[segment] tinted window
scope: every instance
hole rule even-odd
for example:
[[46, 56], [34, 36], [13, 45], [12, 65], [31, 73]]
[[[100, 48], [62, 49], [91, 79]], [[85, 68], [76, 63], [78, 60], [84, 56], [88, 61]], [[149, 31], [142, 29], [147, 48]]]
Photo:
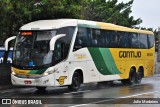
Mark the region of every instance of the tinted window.
[[74, 47], [78, 49], [84, 47], [99, 47], [104, 48], [102, 47], [109, 48], [138, 48], [147, 49], [149, 47], [153, 47], [154, 43], [154, 37], [151, 35], [148, 36], [148, 39], [146, 34], [140, 34], [140, 35], [137, 33], [133, 33], [117, 31], [106, 30], [98, 29], [80, 28], [79, 28], [76, 39]]
[[154, 36], [152, 35], [148, 35], [148, 47], [151, 48], [154, 46]]
[[107, 39], [108, 41], [107, 40], [109, 47], [114, 48], [125, 48], [126, 46], [126, 33], [124, 32], [108, 31], [107, 34], [108, 34], [107, 38], [108, 37]]
[[91, 38], [92, 42], [91, 40], [91, 46], [94, 47], [102, 47], [103, 45], [103, 40], [102, 31], [99, 29], [92, 29], [91, 31], [92, 33], [91, 34]]
[[108, 49], [109, 45], [109, 36], [107, 31], [105, 30], [102, 31], [103, 41], [103, 47], [107, 47]]
[[127, 41], [131, 44], [129, 44], [129, 48], [139, 48], [138, 34], [134, 33], [129, 33], [128, 38], [129, 41]]
[[115, 35], [116, 37], [116, 32], [114, 31], [107, 31], [107, 32], [108, 46], [110, 48], [114, 48], [116, 46]]
[[76, 27], [63, 27], [65, 28], [61, 28], [58, 30], [58, 34], [66, 34], [66, 36], [61, 39], [65, 44], [70, 45], [73, 35], [75, 28]]
[[145, 49], [149, 48], [148, 47], [147, 39], [147, 35], [145, 34], [140, 34], [139, 39], [140, 48]]
[[78, 28], [78, 30], [75, 42], [74, 49], [75, 50], [85, 47], [86, 47], [90, 46], [91, 43], [89, 42], [91, 42], [90, 37], [91, 39], [90, 34], [90, 30], [87, 28]]
[[117, 32], [117, 38], [118, 46], [116, 47], [121, 48], [125, 48], [126, 46], [126, 33], [124, 32]]
[[111, 45], [113, 48], [117, 48], [119, 44], [119, 36], [117, 32], [113, 32], [115, 33], [112, 33], [112, 40]]
[[127, 33], [123, 32], [109, 31], [105, 30], [101, 30], [101, 37], [102, 38], [98, 39], [100, 43], [99, 42], [99, 47], [112, 48], [125, 48], [126, 46]]
[[75, 31], [75, 27], [66, 27], [58, 29], [58, 34], [66, 34], [66, 36], [61, 38], [56, 41], [54, 54], [55, 56], [55, 60], [58, 62], [66, 58], [69, 52], [69, 50], [70, 46], [74, 31]]
[[109, 31], [104, 30], [102, 31], [103, 39], [103, 47], [109, 48], [109, 46], [111, 39], [111, 35]]
[[130, 48], [131, 46], [131, 42], [130, 33], [125, 33], [126, 37], [126, 48]]

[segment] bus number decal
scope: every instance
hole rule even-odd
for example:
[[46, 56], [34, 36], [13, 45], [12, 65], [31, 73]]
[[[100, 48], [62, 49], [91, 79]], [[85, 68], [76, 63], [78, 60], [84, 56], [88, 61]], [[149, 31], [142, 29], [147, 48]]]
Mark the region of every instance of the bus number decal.
[[55, 79], [60, 83], [58, 84], [63, 85], [64, 84], [64, 80], [67, 79], [67, 76], [60, 76], [59, 79]]
[[153, 53], [147, 53], [147, 56], [153, 56]]

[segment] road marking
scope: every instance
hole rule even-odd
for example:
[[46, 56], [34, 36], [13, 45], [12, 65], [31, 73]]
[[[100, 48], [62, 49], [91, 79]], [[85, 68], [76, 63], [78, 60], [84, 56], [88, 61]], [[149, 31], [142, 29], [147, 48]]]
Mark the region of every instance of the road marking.
[[85, 92], [92, 91], [90, 90], [86, 90], [84, 91], [79, 91], [75, 92], [63, 93], [64, 94], [72, 94]]
[[147, 94], [156, 93], [160, 91], [152, 91], [154, 92], [149, 92], [137, 94], [128, 96], [122, 97], [118, 97], [121, 98], [128, 98], [138, 96]]
[[160, 92], [158, 91], [152, 91], [154, 92], [149, 92], [137, 94], [128, 96], [120, 97], [107, 100], [105, 100], [94, 102], [83, 104], [76, 105], [70, 106], [68, 107], [73, 107], [86, 106], [90, 104], [102, 103], [105, 102], [119, 99], [124, 98], [128, 98], [142, 95], [154, 93]]

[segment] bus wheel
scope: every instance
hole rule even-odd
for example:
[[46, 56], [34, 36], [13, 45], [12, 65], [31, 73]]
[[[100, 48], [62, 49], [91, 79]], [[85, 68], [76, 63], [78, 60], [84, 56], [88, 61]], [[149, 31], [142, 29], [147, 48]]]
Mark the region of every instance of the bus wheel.
[[136, 72], [132, 67], [130, 70], [129, 80], [128, 78], [128, 83], [132, 85], [133, 84], [135, 83], [136, 79]]
[[137, 73], [136, 79], [136, 83], [140, 83], [143, 77], [143, 75], [142, 71], [143, 73], [142, 69], [139, 68], [138, 72]]
[[43, 87], [39, 86], [41, 87], [35, 87], [38, 89], [36, 90], [43, 91], [47, 88], [45, 87]]
[[135, 83], [136, 81], [136, 72], [133, 67], [132, 69], [131, 67], [129, 77], [130, 78], [123, 80], [120, 81], [124, 84], [130, 84], [131, 85]]
[[76, 71], [73, 75], [72, 80], [72, 84], [68, 86], [68, 89], [71, 91], [75, 91], [79, 90], [81, 82], [81, 78], [79, 73], [77, 72]]

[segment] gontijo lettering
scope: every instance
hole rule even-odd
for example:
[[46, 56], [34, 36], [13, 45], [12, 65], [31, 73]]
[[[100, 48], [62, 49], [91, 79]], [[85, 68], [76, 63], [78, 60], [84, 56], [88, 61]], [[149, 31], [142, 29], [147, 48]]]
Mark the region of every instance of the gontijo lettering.
[[141, 52], [139, 51], [135, 52], [137, 51], [120, 51], [119, 53], [119, 57], [122, 58], [140, 58], [141, 56]]

